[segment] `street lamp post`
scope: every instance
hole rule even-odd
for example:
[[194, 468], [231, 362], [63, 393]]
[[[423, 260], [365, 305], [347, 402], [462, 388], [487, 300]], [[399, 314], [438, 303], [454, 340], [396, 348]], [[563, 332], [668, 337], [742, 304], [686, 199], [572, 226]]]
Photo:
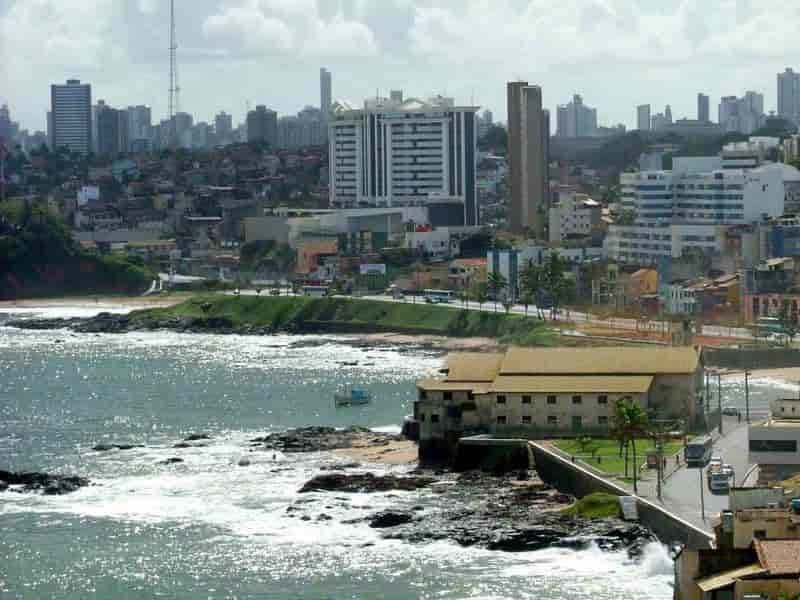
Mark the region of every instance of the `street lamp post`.
[[717, 371], [718, 395], [718, 400], [719, 422], [719, 426], [718, 430], [720, 435], [723, 435], [723, 425], [721, 399], [721, 374]]
[[705, 521], [704, 496], [703, 467], [698, 468], [699, 480], [700, 495], [701, 509], [701, 516], [703, 521]]

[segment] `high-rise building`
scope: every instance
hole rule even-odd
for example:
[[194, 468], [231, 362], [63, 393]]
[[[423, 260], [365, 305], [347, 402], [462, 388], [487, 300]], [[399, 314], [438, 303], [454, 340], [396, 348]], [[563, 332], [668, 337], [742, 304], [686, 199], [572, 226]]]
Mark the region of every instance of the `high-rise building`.
[[101, 155], [115, 156], [121, 153], [127, 152], [129, 147], [129, 113], [124, 110], [118, 110], [102, 104], [97, 113], [97, 153]]
[[231, 142], [233, 130], [232, 123], [232, 116], [223, 111], [222, 111], [215, 116], [215, 132], [218, 145], [219, 144], [227, 144]]
[[565, 105], [559, 105], [557, 108], [557, 131], [556, 136], [564, 138], [588, 137], [594, 135], [597, 129], [597, 114], [596, 109], [584, 105], [581, 95], [575, 94], [571, 102]]
[[641, 131], [646, 131], [651, 129], [651, 108], [650, 104], [645, 104], [637, 106], [637, 129]]
[[12, 138], [12, 122], [10, 116], [10, 112], [7, 105], [3, 104], [0, 108], [0, 143], [4, 142], [7, 144], [11, 142]]
[[128, 151], [135, 147], [140, 149], [143, 145], [146, 149], [150, 134], [150, 129], [152, 125], [151, 108], [145, 105], [139, 105], [135, 106], [128, 106], [127, 110], [128, 120], [128, 132], [129, 144]]
[[697, 120], [702, 122], [706, 122], [710, 121], [709, 96], [702, 93], [698, 93], [697, 98]]
[[267, 108], [263, 105], [257, 105], [255, 110], [248, 112], [247, 117], [247, 136], [248, 142], [265, 142], [273, 147], [277, 147], [278, 142], [277, 117], [277, 113]]
[[542, 107], [542, 87], [530, 85], [524, 81], [507, 83], [509, 175], [508, 179], [511, 199], [510, 224], [512, 229], [516, 231], [529, 230], [538, 237], [543, 237], [548, 208], [547, 171], [547, 150], [549, 138], [549, 121]]
[[332, 73], [325, 68], [320, 68], [320, 109], [321, 109], [324, 121], [327, 123], [332, 104]]
[[52, 142], [54, 148], [67, 147], [70, 151], [82, 154], [88, 154], [92, 147], [91, 84], [81, 84], [80, 80], [67, 80], [66, 84], [51, 84]]
[[742, 98], [731, 96], [722, 97], [718, 108], [719, 124], [723, 132], [737, 132], [745, 134], [749, 134], [762, 126], [766, 120], [763, 107], [763, 95], [749, 90]]
[[665, 108], [664, 116], [667, 125], [671, 125], [673, 122], [671, 107], [668, 103]]
[[790, 68], [786, 68], [784, 72], [777, 74], [777, 112], [779, 116], [790, 121], [796, 125], [800, 124], [800, 73], [796, 73]]
[[400, 102], [386, 98], [375, 98], [366, 101], [362, 110], [343, 102], [335, 102], [330, 115], [329, 136], [330, 168], [330, 196], [332, 206], [339, 208], [412, 206], [427, 207], [430, 223], [441, 225], [476, 225], [479, 221], [476, 184], [477, 140], [476, 107], [455, 105], [452, 99], [438, 96], [425, 101], [413, 97]]

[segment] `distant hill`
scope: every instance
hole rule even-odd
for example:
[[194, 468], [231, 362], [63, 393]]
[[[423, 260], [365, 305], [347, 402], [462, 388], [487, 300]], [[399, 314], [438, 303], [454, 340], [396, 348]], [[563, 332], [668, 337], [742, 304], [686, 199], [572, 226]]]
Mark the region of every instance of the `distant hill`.
[[101, 256], [85, 252], [73, 239], [62, 221], [37, 205], [24, 201], [10, 201], [0, 205], [0, 299], [5, 300], [21, 298], [104, 293], [134, 294], [144, 292], [156, 276], [142, 265], [120, 256]]

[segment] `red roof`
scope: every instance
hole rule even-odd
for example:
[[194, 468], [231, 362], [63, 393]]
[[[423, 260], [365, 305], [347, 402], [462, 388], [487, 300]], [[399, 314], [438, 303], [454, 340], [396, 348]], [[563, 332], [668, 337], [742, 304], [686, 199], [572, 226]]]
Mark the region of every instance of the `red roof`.
[[769, 571], [770, 575], [792, 575], [797, 576], [800, 572], [800, 540], [795, 539], [785, 540], [755, 540], [754, 544], [761, 566]]

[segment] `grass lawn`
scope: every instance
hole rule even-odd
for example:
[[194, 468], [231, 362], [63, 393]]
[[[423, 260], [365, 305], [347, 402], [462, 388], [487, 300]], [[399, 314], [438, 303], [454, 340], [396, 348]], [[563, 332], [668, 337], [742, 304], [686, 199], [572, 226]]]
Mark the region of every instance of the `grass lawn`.
[[621, 512], [618, 496], [605, 493], [593, 493], [575, 502], [576, 503], [562, 511], [563, 514], [577, 516], [590, 519], [596, 519], [621, 516]]
[[[582, 449], [576, 440], [572, 439], [553, 440], [553, 444], [561, 450], [575, 456], [586, 463], [597, 469], [613, 475], [624, 475], [624, 455], [620, 459], [618, 441], [610, 439], [593, 438], [591, 443]], [[646, 459], [646, 452], [655, 448], [653, 440], [646, 438], [636, 439], [636, 456], [638, 464], [644, 463]], [[668, 458], [677, 453], [684, 447], [681, 440], [674, 440], [666, 443], [664, 447], [664, 456]]]

